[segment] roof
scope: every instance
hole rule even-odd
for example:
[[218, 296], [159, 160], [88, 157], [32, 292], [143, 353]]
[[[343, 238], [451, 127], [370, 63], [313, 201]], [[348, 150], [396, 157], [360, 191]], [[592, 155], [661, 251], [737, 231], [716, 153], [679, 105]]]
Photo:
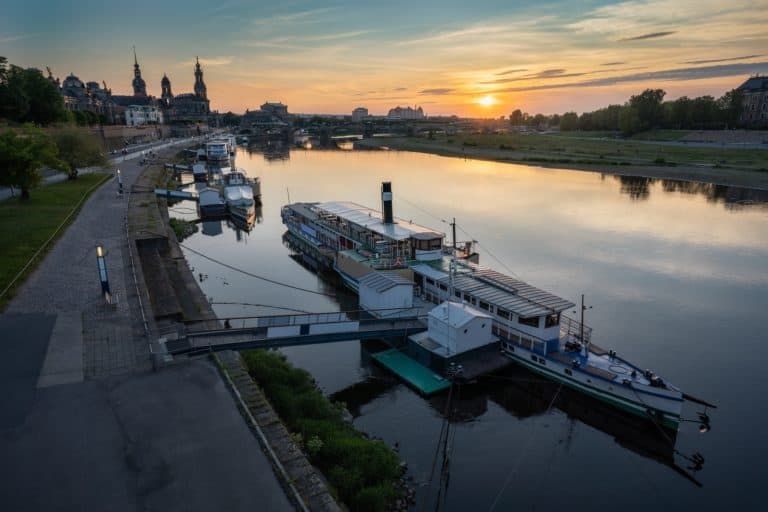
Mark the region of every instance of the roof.
[[372, 289], [378, 293], [382, 293], [396, 286], [412, 286], [413, 282], [406, 278], [394, 272], [372, 272], [359, 279], [359, 285], [367, 288]]
[[[522, 317], [529, 317], [540, 316], [564, 311], [575, 305], [571, 302], [519, 280], [487, 268], [464, 261], [458, 261], [458, 268], [453, 280], [453, 287], [459, 291], [469, 293], [481, 300], [515, 313]], [[450, 285], [450, 275], [424, 264], [411, 267], [413, 271], [446, 285]]]
[[427, 264], [419, 264], [411, 267], [414, 271], [425, 276], [434, 280], [438, 281], [444, 278], [448, 278], [449, 274], [435, 269]]
[[337, 216], [350, 222], [364, 227], [388, 238], [400, 241], [408, 239], [417, 234], [431, 233], [434, 238], [443, 238], [444, 234], [423, 226], [395, 217], [395, 224], [383, 224], [381, 213], [372, 209], [353, 202], [326, 202], [313, 205], [317, 210], [321, 210]]
[[768, 76], [755, 76], [748, 79], [738, 89], [746, 91], [751, 91], [768, 90]]
[[492, 317], [466, 304], [454, 302], [444, 302], [437, 306], [430, 311], [429, 315], [434, 318], [442, 322], [447, 323], [450, 327], [459, 328], [478, 318], [492, 319]]

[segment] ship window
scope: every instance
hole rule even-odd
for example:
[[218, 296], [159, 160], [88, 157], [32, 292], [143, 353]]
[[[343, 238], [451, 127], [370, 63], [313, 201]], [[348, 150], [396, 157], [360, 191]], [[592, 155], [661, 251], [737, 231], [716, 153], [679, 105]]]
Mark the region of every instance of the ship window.
[[444, 291], [447, 291], [447, 286], [443, 284], [439, 284], [439, 288]]
[[533, 361], [538, 362], [538, 360], [537, 356], [533, 355], [530, 356]]
[[545, 323], [545, 327], [548, 328], [553, 327], [559, 325], [560, 317], [560, 313], [555, 313], [557, 314], [553, 314], [546, 316]]
[[500, 308], [497, 308], [497, 312], [496, 310], [497, 315], [505, 319], [509, 319], [512, 317], [511, 316], [510, 312]]
[[529, 326], [534, 327], [538, 327], [539, 323], [539, 318], [537, 317], [532, 317], [526, 318], [520, 317], [519, 316], [518, 321], [520, 324]]
[[468, 330], [469, 329], [464, 329], [464, 334], [467, 334]]
[[459, 291], [455, 291], [454, 293], [457, 298], [461, 298], [461, 293]]
[[489, 305], [487, 302], [481, 301], [479, 303], [479, 307], [486, 310], [489, 310]]
[[570, 376], [572, 376], [572, 372], [571, 370], [566, 368], [567, 369], [564, 369], [565, 374], [566, 374]]
[[429, 278], [426, 279], [427, 284], [433, 285], [435, 284], [434, 280], [433, 280]]
[[470, 294], [464, 293], [463, 300], [464, 298], [464, 301], [470, 302], [471, 300]]

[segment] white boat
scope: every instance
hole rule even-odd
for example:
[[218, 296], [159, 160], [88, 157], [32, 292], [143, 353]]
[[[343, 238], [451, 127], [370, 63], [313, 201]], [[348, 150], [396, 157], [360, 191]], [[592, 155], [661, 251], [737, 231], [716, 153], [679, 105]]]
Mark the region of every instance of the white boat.
[[230, 152], [227, 141], [215, 140], [210, 142], [206, 143], [205, 149], [207, 161], [213, 163], [220, 163], [229, 161]]
[[224, 180], [226, 185], [246, 185], [251, 187], [253, 197], [256, 199], [260, 199], [260, 181], [258, 177], [252, 178], [248, 177], [243, 173], [235, 169], [228, 172], [224, 173]]
[[[492, 318], [492, 334], [499, 339], [499, 348], [506, 357], [539, 374], [630, 413], [647, 418], [670, 429], [676, 429], [680, 420], [684, 398], [706, 406], [712, 405], [689, 396], [650, 370], [644, 370], [617, 354], [592, 343], [591, 328], [562, 314], [574, 307], [574, 303], [511, 277], [478, 265], [470, 244], [459, 250], [448, 247], [443, 243], [446, 235], [393, 216], [391, 184], [382, 185], [382, 213], [350, 202], [298, 203], [285, 206], [280, 213], [289, 231], [320, 259], [333, 259], [330, 263], [349, 287], [359, 293], [359, 281], [369, 273], [381, 270], [395, 271], [413, 277], [416, 293], [424, 300], [438, 304], [451, 300], [463, 302]], [[460, 254], [461, 258], [451, 258], [450, 254]]]
[[252, 188], [248, 185], [243, 185], [229, 185], [224, 188], [224, 193], [227, 209], [231, 216], [242, 220], [251, 223], [255, 217], [255, 203]]

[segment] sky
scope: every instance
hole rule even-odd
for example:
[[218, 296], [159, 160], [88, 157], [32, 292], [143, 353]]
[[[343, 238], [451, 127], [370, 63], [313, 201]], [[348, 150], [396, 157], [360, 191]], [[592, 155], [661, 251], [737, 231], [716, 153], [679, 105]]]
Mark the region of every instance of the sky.
[[132, 1], [6, 0], [0, 20], [0, 53], [13, 64], [44, 69], [48, 65], [61, 80], [72, 72], [84, 81], [105, 81], [115, 94], [131, 94], [134, 44], [149, 94], [160, 96], [160, 81], [164, 73], [171, 79], [173, 93], [192, 92], [194, 59], [199, 55], [213, 110], [238, 112], [258, 108], [264, 101], [282, 101], [294, 113], [349, 114], [355, 107], [367, 107], [371, 114], [385, 114], [392, 106], [420, 105], [428, 115], [491, 117], [506, 115], [518, 108], [532, 114], [588, 111], [614, 103], [623, 103], [632, 95], [650, 87], [667, 90], [667, 99], [708, 94], [717, 97], [741, 84], [751, 74], [768, 72], [768, 0], [689, 0], [569, 1], [397, 0], [379, 1], [238, 0]]

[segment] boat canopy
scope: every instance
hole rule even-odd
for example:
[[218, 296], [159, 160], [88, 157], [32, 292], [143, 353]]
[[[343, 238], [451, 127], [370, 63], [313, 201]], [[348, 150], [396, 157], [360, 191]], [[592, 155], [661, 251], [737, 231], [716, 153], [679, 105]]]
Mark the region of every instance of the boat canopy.
[[245, 200], [253, 200], [253, 192], [251, 186], [227, 186], [224, 191], [227, 202], [231, 202]]
[[[520, 317], [524, 318], [541, 316], [561, 312], [573, 307], [574, 303], [519, 280], [479, 265], [464, 261], [459, 261], [457, 270], [453, 280], [453, 286], [456, 291], [470, 294], [480, 300], [514, 313]], [[422, 264], [411, 267], [413, 271], [444, 285], [450, 286], [450, 274], [435, 269], [428, 265]]]
[[430, 234], [429, 238], [444, 238], [444, 234], [431, 229], [399, 218], [395, 218], [396, 223], [388, 224], [384, 223], [380, 212], [353, 202], [327, 202], [313, 205], [319, 214], [327, 213], [335, 216], [396, 241], [403, 241], [418, 235], [420, 239], [424, 239], [424, 234]]

